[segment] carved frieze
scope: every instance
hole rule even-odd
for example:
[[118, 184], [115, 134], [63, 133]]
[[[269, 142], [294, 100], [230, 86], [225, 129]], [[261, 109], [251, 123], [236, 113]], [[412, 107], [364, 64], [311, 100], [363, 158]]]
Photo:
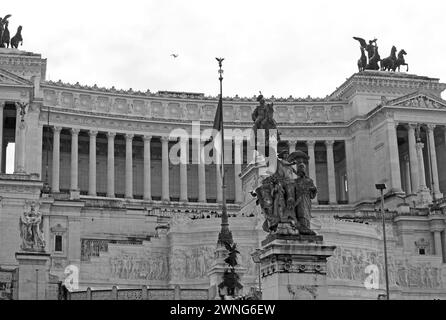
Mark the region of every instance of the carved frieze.
[[310, 120], [314, 122], [326, 122], [327, 120], [327, 115], [324, 106], [314, 106], [316, 107], [312, 107], [310, 113]]
[[168, 280], [169, 276], [169, 258], [165, 255], [167, 254], [142, 252], [141, 254], [123, 252], [116, 256], [110, 257], [109, 261], [111, 273], [111, 276], [115, 278], [131, 280]]
[[164, 117], [164, 109], [162, 103], [158, 101], [155, 101], [151, 102], [151, 109], [152, 117], [155, 118], [160, 118]]
[[[373, 264], [378, 266], [380, 283], [384, 283], [384, 257], [382, 251], [376, 251], [363, 249], [345, 248], [337, 247], [333, 256], [328, 259], [327, 268], [327, 276], [332, 279], [353, 280], [363, 282], [368, 274], [365, 273], [365, 268], [369, 265]], [[397, 258], [391, 254], [388, 256], [389, 278], [390, 284], [405, 287], [432, 288], [439, 288], [443, 287], [442, 281], [441, 268], [434, 266], [428, 262], [423, 262], [417, 263], [402, 259]]]
[[202, 116], [202, 120], [206, 120], [210, 121], [214, 119], [215, 114], [217, 106], [215, 105], [204, 105], [202, 109], [203, 111]]
[[391, 105], [398, 106], [413, 108], [446, 109], [446, 102], [445, 102], [438, 98], [435, 99], [423, 94], [418, 95], [398, 98], [390, 102]]
[[169, 103], [168, 106], [168, 114], [169, 118], [177, 119], [181, 119], [185, 116], [182, 114], [182, 110], [179, 103]]
[[191, 120], [200, 120], [200, 115], [201, 117], [199, 105], [195, 104], [187, 104], [186, 106], [186, 110], [187, 118]]
[[198, 246], [200, 247], [184, 248], [177, 248], [173, 250], [172, 259], [170, 264], [172, 280], [187, 279], [201, 279], [207, 277], [207, 272], [214, 260], [214, 254], [215, 248], [210, 246]]
[[252, 121], [251, 116], [253, 109], [249, 106], [240, 106], [240, 120], [243, 121]]
[[295, 107], [294, 110], [295, 118], [296, 122], [305, 122], [308, 120], [308, 116], [307, 111], [305, 107]]
[[332, 106], [330, 109], [329, 113], [329, 117], [331, 121], [336, 122], [342, 122], [345, 120], [344, 117], [344, 107], [342, 106]]
[[65, 92], [64, 91], [61, 95], [61, 99], [60, 103], [62, 107], [66, 107], [69, 108], [73, 107], [74, 99], [73, 94]]

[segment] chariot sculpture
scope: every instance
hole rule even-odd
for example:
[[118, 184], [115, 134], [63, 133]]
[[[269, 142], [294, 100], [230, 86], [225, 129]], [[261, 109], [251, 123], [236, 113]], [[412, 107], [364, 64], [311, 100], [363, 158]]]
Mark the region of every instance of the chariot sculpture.
[[[377, 40], [376, 38], [367, 42], [362, 38], [356, 37], [352, 37], [360, 43], [360, 48], [361, 54], [360, 58], [357, 63], [359, 72], [366, 70], [373, 70], [390, 71], [395, 72], [397, 69], [400, 73], [400, 66], [406, 66], [406, 72], [409, 72], [409, 67], [405, 60], [404, 56], [408, 53], [402, 48], [396, 55], [397, 49], [394, 45], [391, 49], [391, 52], [389, 56], [383, 59], [381, 59], [378, 51]], [[365, 52], [367, 52], [367, 57], [365, 53]]]

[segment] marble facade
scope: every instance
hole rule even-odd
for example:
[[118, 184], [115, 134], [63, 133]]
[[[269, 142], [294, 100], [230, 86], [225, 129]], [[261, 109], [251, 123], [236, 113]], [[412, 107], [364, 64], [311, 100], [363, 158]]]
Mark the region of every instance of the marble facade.
[[[47, 61], [40, 54], [0, 48], [0, 190], [0, 267], [17, 268], [15, 256], [20, 244], [17, 223], [27, 200], [38, 200], [44, 217], [44, 229], [52, 274], [62, 278], [66, 265], [79, 266], [81, 287], [110, 288], [114, 285], [135, 288], [142, 284], [161, 289], [175, 287], [205, 289], [209, 284], [206, 274], [212, 261], [218, 232], [221, 192], [215, 165], [171, 165], [167, 155], [175, 142], [167, 139], [172, 130], [182, 128], [191, 133], [191, 121], [199, 121], [202, 129], [211, 128], [218, 100], [200, 93], [135, 91], [50, 81], [46, 80]], [[366, 71], [354, 74], [326, 98], [274, 98], [275, 114], [281, 134], [279, 149], [301, 150], [310, 154], [309, 173], [319, 189], [312, 223], [329, 243], [339, 247], [327, 265], [329, 293], [334, 297], [375, 299], [380, 290], [368, 290], [362, 285], [367, 275], [364, 270], [368, 264], [377, 264], [383, 282], [382, 241], [375, 183], [387, 183], [386, 207], [389, 211], [390, 280], [392, 292], [399, 298], [446, 298], [446, 219], [443, 212], [433, 213], [427, 208], [431, 201], [442, 199], [446, 191], [446, 102], [440, 97], [446, 86], [437, 79], [409, 74]], [[243, 184], [239, 174], [245, 165], [226, 165], [227, 192], [230, 227], [242, 253], [242, 266], [247, 269], [243, 282], [248, 287], [257, 285], [257, 268], [250, 256], [264, 238], [259, 210], [250, 194], [256, 182], [248, 179]], [[224, 99], [225, 125], [231, 129], [248, 129], [252, 126], [251, 113], [256, 105], [255, 97], [246, 98], [235, 96]], [[14, 174], [6, 174], [6, 148], [15, 142]], [[24, 130], [20, 128], [15, 102], [29, 103]], [[47, 181], [53, 192], [49, 195], [41, 195], [39, 189]], [[411, 206], [409, 212], [402, 212], [399, 205], [405, 201]], [[234, 152], [245, 159], [247, 150]]]

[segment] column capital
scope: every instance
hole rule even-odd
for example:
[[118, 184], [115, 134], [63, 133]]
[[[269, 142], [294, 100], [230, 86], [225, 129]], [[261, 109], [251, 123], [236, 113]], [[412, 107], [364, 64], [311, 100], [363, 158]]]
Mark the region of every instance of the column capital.
[[416, 146], [417, 149], [421, 149], [421, 151], [424, 147], [424, 143], [420, 142], [418, 142], [417, 141]]
[[428, 131], [433, 132], [434, 128], [435, 130], [436, 125], [434, 124], [427, 124]]
[[59, 135], [62, 129], [62, 127], [56, 126], [54, 126], [53, 129], [54, 133], [59, 133]]
[[90, 137], [96, 137], [98, 133], [98, 131], [96, 130], [90, 130], [88, 133]]
[[106, 134], [108, 138], [113, 138], [114, 139], [116, 135], [116, 132], [107, 132]]
[[418, 124], [416, 123], [408, 123], [407, 126], [408, 129], [411, 130], [415, 130], [417, 128]]
[[314, 148], [316, 141], [314, 140], [308, 140], [307, 142], [306, 140], [307, 147], [311, 147]]
[[152, 136], [150, 135], [144, 135], [143, 137], [143, 141], [146, 142], [151, 142]]
[[0, 101], [0, 109], [3, 109], [5, 106], [6, 102], [4, 101]]
[[168, 143], [170, 139], [169, 138], [168, 136], [161, 136], [160, 138], [161, 142], [166, 143]]
[[74, 135], [78, 135], [80, 133], [80, 129], [76, 128], [71, 128], [71, 130], [70, 130], [73, 136]]
[[128, 133], [126, 133], [125, 136], [126, 140], [132, 140], [134, 138], [134, 134]]
[[335, 141], [333, 140], [326, 140], [325, 143], [326, 147], [331, 148], [333, 147]]

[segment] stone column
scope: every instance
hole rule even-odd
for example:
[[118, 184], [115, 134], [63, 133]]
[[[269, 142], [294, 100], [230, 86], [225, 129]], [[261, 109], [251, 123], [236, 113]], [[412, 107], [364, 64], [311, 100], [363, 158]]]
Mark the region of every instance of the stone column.
[[[315, 152], [315, 145], [316, 141], [307, 141], [308, 154], [309, 158], [309, 163], [308, 168], [309, 176], [313, 181], [317, 188], [316, 175], [316, 171]], [[312, 200], [313, 203], [317, 203], [317, 196], [316, 194], [316, 198]]]
[[405, 154], [404, 159], [405, 178], [405, 190], [407, 195], [412, 194], [411, 182], [410, 171], [410, 163], [409, 156]]
[[428, 124], [430, 125], [427, 126], [428, 130], [428, 136], [430, 149], [430, 153], [432, 173], [433, 190], [432, 190], [435, 197], [435, 199], [441, 199], [443, 196], [439, 188], [439, 184], [438, 169], [436, 151], [434, 133], [435, 125]]
[[144, 197], [143, 195], [144, 200], [150, 201], [152, 199], [151, 194], [151, 153], [150, 146], [152, 137], [147, 135], [143, 137], [144, 145]]
[[[1, 168], [3, 168], [3, 146], [3, 121], [3, 114], [5, 103], [0, 101], [0, 170], [2, 170]], [[3, 171], [2, 173], [4, 173]]]
[[24, 120], [23, 122], [20, 113], [20, 109], [21, 108], [17, 107], [16, 120], [16, 128], [15, 161], [15, 168], [14, 173], [18, 173], [21, 174], [25, 173], [25, 148], [26, 140], [25, 136], [26, 130], [26, 124]]
[[354, 146], [353, 139], [346, 139], [345, 142], [346, 163], [347, 181], [347, 194], [349, 203], [353, 203], [356, 201], [357, 193], [356, 189], [355, 166], [355, 159]]
[[187, 172], [188, 156], [187, 158], [188, 148], [188, 139], [184, 138], [180, 138], [180, 201], [183, 202], [188, 202], [188, 191]]
[[415, 132], [416, 124], [409, 124], [407, 128], [408, 128], [408, 143], [409, 151], [410, 171], [411, 189], [412, 193], [416, 193], [419, 189], [420, 180], [419, 175], [418, 168], [419, 170], [418, 162], [418, 158], [416, 145]]
[[18, 170], [18, 164], [20, 153], [21, 141], [21, 128], [20, 130], [21, 118], [19, 109], [16, 105], [16, 122], [15, 135], [15, 139], [14, 162], [14, 173], [19, 171]]
[[115, 174], [114, 153], [114, 145], [116, 133], [112, 132], [108, 132], [107, 134], [108, 142], [107, 163], [107, 197], [115, 198], [115, 187], [114, 178]]
[[418, 190], [427, 190], [425, 174], [424, 166], [423, 149], [424, 145], [422, 142], [418, 142], [417, 144], [416, 142], [417, 157], [418, 163], [419, 181]]
[[291, 153], [296, 151], [296, 146], [297, 140], [289, 140], [288, 142], [289, 150], [289, 154], [291, 154]]
[[328, 181], [329, 199], [329, 203], [331, 204], [335, 204], [337, 203], [336, 198], [336, 188], [335, 177], [334, 156], [333, 147], [334, 141], [330, 140], [332, 141], [325, 141], [327, 156]]
[[72, 138], [71, 145], [71, 189], [72, 191], [76, 191], [79, 189], [78, 184], [78, 137], [80, 130], [78, 129], [71, 129]]
[[198, 138], [199, 139], [198, 144], [200, 149], [199, 151], [200, 157], [198, 165], [198, 181], [199, 197], [198, 201], [201, 202], [205, 203], [207, 201], [206, 196], [206, 186], [205, 167], [204, 146], [204, 142], [202, 139]]
[[88, 194], [91, 196], [95, 196], [97, 195], [96, 188], [96, 139], [98, 132], [94, 130], [90, 130], [89, 133], [90, 140], [89, 143], [89, 189]]
[[435, 255], [440, 256], [442, 256], [443, 252], [442, 245], [441, 234], [441, 230], [436, 230], [432, 233], [434, 233], [434, 239], [435, 251]]
[[238, 139], [236, 138], [234, 142], [234, 168], [235, 190], [235, 202], [238, 203], [242, 203], [243, 201], [242, 181], [240, 177], [243, 159], [243, 141], [242, 139]]
[[162, 138], [161, 136], [162, 148], [162, 200], [165, 201], [170, 201], [169, 180], [169, 152], [168, 141], [169, 143], [168, 137], [163, 136]]
[[52, 163], [52, 190], [55, 194], [56, 193], [60, 192], [60, 135], [62, 128], [60, 127], [54, 127], [53, 130], [53, 153], [52, 158], [53, 156]]
[[134, 135], [132, 134], [127, 134], [125, 135], [126, 141], [126, 151], [125, 172], [125, 197], [129, 199], [133, 198], [133, 161], [132, 142]]
[[419, 181], [419, 185], [417, 193], [417, 204], [422, 207], [426, 207], [430, 205], [432, 202], [432, 197], [429, 190], [426, 185], [426, 180], [424, 166], [423, 150], [424, 144], [420, 142], [419, 141], [416, 145], [417, 150], [418, 162]]
[[397, 132], [396, 128], [398, 124], [392, 120], [388, 118], [387, 123], [388, 146], [390, 165], [390, 182], [392, 191], [397, 192], [402, 192], [401, 185], [400, 160], [398, 148], [397, 137]]

